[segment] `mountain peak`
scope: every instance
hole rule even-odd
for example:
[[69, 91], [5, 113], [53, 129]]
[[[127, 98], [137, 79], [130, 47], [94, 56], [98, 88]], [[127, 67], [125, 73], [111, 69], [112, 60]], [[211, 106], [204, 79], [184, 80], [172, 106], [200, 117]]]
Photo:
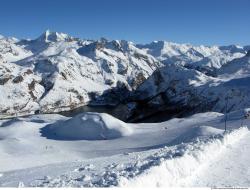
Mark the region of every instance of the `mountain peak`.
[[66, 34], [65, 33], [51, 32], [50, 30], [46, 30], [37, 40], [39, 41], [48, 42], [53, 42], [64, 41], [70, 39], [70, 37]]

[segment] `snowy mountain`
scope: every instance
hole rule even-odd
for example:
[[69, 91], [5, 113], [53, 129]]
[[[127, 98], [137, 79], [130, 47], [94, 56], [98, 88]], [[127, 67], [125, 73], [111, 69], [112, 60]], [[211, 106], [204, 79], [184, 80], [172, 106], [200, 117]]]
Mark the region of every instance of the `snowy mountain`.
[[[71, 37], [65, 34], [61, 33], [47, 31], [35, 40], [14, 40], [6, 38], [2, 38], [0, 42], [0, 53], [1, 57], [0, 70], [0, 91], [2, 99], [7, 101], [1, 101], [0, 106], [0, 113], [3, 115], [24, 114], [33, 113], [37, 111], [44, 112], [52, 112], [70, 109], [87, 104], [101, 94], [108, 90], [113, 89], [130, 91], [134, 89], [150, 75], [161, 63], [154, 57], [137, 48], [132, 42], [122, 41], [110, 41], [103, 39], [97, 41], [83, 40]], [[100, 99], [99, 103], [108, 104], [111, 102], [102, 102]]]
[[[122, 40], [108, 40], [103, 38], [99, 40], [84, 40], [62, 33], [47, 31], [36, 39], [32, 40], [21, 40], [3, 37], [0, 38], [0, 94], [3, 101], [0, 102], [0, 111], [1, 117], [30, 114], [39, 112], [46, 113], [57, 112], [65, 110], [71, 110], [84, 105], [116, 105], [122, 102], [130, 102], [131, 97], [136, 101], [153, 96], [158, 98], [157, 94], [162, 93], [167, 89], [172, 89], [170, 97], [164, 98], [161, 102], [168, 101], [172, 103], [181, 102], [190, 102], [194, 97], [200, 99], [194, 103], [204, 102], [204, 97], [210, 103], [223, 99], [224, 95], [219, 93], [225, 91], [227, 79], [220, 76], [228, 65], [234, 65], [240, 70], [244, 70], [245, 58], [249, 46], [242, 47], [234, 45], [228, 46], [194, 46], [187, 44], [179, 44], [161, 41], [157, 41], [144, 45], [140, 45]], [[246, 87], [241, 93], [245, 98], [234, 108], [243, 106], [247, 100], [248, 91]], [[134, 98], [136, 93], [143, 91], [140, 98]], [[222, 105], [218, 105], [214, 110], [223, 111]], [[178, 85], [178, 89], [173, 90], [173, 86]], [[233, 89], [239, 91], [237, 84]], [[150, 93], [144, 93], [146, 87]], [[188, 103], [188, 106], [194, 107], [192, 103]], [[235, 62], [241, 62], [241, 64], [232, 64]], [[130, 109], [129, 103], [126, 109]], [[211, 90], [203, 90], [209, 88]]]
[[179, 44], [170, 42], [162, 41], [155, 41], [151, 43], [144, 45], [137, 45], [137, 47], [144, 50], [148, 53], [152, 55], [164, 63], [172, 63], [184, 65], [189, 64], [202, 67], [205, 66], [215, 68], [220, 68], [224, 64], [236, 58], [243, 57], [246, 53], [248, 47], [243, 47], [235, 45], [223, 46], [195, 46], [188, 44]]
[[250, 69], [250, 49], [245, 56], [240, 58], [235, 59], [229, 62], [225, 65], [224, 65], [218, 70], [218, 74], [221, 75], [228, 75], [228, 77], [232, 77], [236, 75], [239, 77], [243, 77], [249, 75]]
[[227, 112], [250, 106], [250, 91], [249, 87], [250, 81], [250, 58], [248, 54], [243, 57], [235, 59], [217, 69], [217, 76], [213, 77], [196, 70], [186, 68], [180, 65], [175, 65], [173, 64], [167, 65], [158, 69], [138, 88], [134, 94], [133, 101], [136, 102], [134, 108], [134, 117], [139, 118], [148, 115], [156, 113], [160, 111], [168, 111], [180, 116], [183, 114], [190, 114], [207, 111], [215, 111], [224, 113]]
[[192, 68], [207, 74], [211, 76], [216, 76], [216, 70], [228, 62], [236, 58], [239, 58], [245, 55], [248, 49], [248, 46], [243, 47], [235, 45], [223, 46], [206, 46], [202, 45], [198, 46], [194, 46], [189, 44], [179, 44], [170, 42], [162, 41], [155, 41], [151, 43], [144, 45], [138, 45], [136, 46], [144, 50], [148, 53], [152, 55], [162, 62], [166, 64], [176, 64], [184, 66], [188, 68]]

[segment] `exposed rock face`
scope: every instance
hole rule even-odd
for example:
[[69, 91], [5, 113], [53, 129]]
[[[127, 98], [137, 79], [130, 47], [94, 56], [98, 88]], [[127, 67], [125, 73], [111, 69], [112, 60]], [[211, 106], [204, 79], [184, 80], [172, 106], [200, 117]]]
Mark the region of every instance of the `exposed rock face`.
[[0, 85], [3, 85], [8, 82], [11, 78], [11, 76], [9, 75], [4, 75], [6, 76], [2, 76], [0, 79]]
[[249, 57], [250, 57], [250, 50], [248, 50], [246, 56]]
[[22, 76], [18, 76], [14, 78], [12, 82], [15, 83], [19, 83], [23, 81], [23, 77]]

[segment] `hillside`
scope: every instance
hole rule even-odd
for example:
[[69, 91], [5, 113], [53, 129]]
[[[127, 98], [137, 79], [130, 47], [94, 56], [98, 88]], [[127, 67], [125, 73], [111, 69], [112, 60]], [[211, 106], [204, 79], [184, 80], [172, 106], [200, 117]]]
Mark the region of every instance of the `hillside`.
[[[124, 120], [134, 114], [136, 119], [136, 105], [142, 100], [148, 106], [147, 99], [161, 105], [167, 102], [167, 106], [177, 104], [177, 109], [182, 108], [178, 105], [198, 108], [196, 112], [213, 110], [223, 112], [225, 104], [226, 92], [234, 99], [230, 103], [230, 110], [234, 110], [248, 106], [249, 91], [241, 85], [235, 85], [236, 75], [243, 80], [242, 84], [246, 84], [249, 59], [246, 57], [248, 46], [242, 47], [234, 45], [228, 46], [193, 46], [189, 44], [179, 44], [162, 41], [157, 41], [144, 45], [140, 45], [123, 40], [108, 40], [103, 38], [99, 40], [84, 40], [61, 33], [47, 31], [36, 39], [32, 40], [20, 40], [13, 38], [1, 37], [0, 42], [0, 94], [3, 101], [0, 102], [0, 118], [39, 113], [51, 113], [74, 109], [86, 105], [109, 105], [116, 106], [123, 103]], [[222, 74], [231, 71], [230, 77]], [[162, 95], [164, 91], [166, 97], [160, 98], [158, 94]], [[130, 111], [132, 106], [135, 110]]]

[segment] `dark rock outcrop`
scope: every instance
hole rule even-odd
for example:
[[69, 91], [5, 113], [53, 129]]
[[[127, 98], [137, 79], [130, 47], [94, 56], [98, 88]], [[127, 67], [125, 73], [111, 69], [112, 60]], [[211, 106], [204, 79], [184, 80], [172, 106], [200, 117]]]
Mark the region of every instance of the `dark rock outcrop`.
[[250, 57], [250, 50], [248, 50], [246, 56], [249, 57]]

